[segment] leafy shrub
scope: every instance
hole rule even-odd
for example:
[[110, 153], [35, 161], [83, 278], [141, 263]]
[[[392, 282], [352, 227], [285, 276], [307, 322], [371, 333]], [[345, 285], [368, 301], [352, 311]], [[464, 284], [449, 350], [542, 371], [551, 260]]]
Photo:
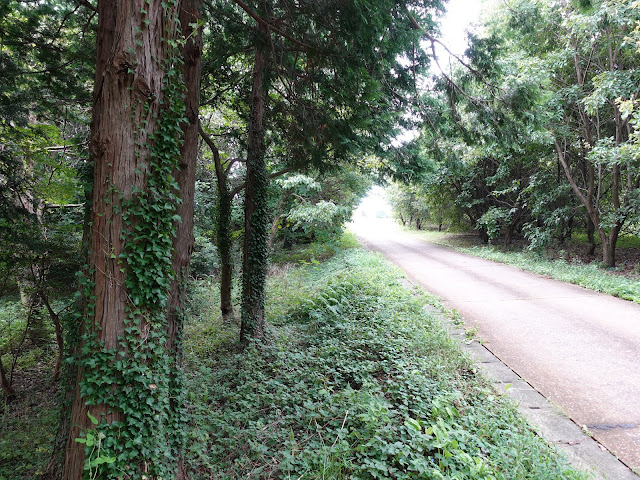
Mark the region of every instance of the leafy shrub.
[[219, 262], [217, 248], [210, 240], [210, 239], [202, 235], [195, 236], [194, 248], [190, 262], [190, 275], [196, 278], [202, 278], [208, 276], [213, 275], [219, 266]]

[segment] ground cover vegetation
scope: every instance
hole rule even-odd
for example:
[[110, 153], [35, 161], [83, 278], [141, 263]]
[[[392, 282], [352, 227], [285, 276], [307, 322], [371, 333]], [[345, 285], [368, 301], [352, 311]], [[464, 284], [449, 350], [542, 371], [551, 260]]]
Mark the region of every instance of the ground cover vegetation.
[[[8, 0], [0, 5], [0, 378], [2, 389], [1, 478], [183, 478], [221, 467], [220, 475], [291, 471], [355, 472], [361, 460], [374, 472], [386, 461], [399, 471], [449, 475], [505, 476], [515, 445], [494, 448], [464, 411], [492, 412], [488, 393], [471, 400], [463, 388], [432, 393], [446, 384], [426, 358], [416, 355], [408, 361], [422, 364], [433, 377], [401, 373], [426, 388], [423, 406], [396, 407], [378, 375], [395, 375], [391, 362], [386, 370], [367, 370], [378, 353], [344, 343], [345, 356], [320, 337], [356, 327], [339, 321], [335, 308], [362, 319], [373, 340], [377, 309], [395, 309], [372, 284], [350, 280], [320, 289], [304, 304], [278, 301], [288, 292], [266, 290], [269, 261], [317, 265], [340, 250], [342, 226], [372, 182], [393, 177], [410, 183], [414, 197], [444, 214], [437, 222], [481, 222], [487, 239], [503, 228], [504, 210], [486, 210], [486, 198], [523, 205], [518, 184], [530, 199], [542, 197], [534, 238], [545, 239], [544, 225], [578, 225], [580, 208], [568, 188], [535, 161], [549, 162], [549, 132], [553, 133], [569, 166], [600, 182], [592, 203], [609, 210], [592, 219], [592, 233], [613, 247], [624, 230], [637, 228], [635, 198], [637, 162], [636, 95], [627, 95], [635, 81], [635, 11], [622, 2], [607, 37], [611, 46], [623, 33], [629, 37], [612, 64], [599, 49], [598, 75], [589, 76], [577, 110], [552, 108], [550, 94], [537, 92], [513, 63], [525, 54], [502, 57], [504, 50], [543, 56], [515, 34], [496, 35], [508, 18], [496, 17], [493, 37], [473, 39], [466, 69], [426, 83], [432, 52], [422, 47], [437, 44], [439, 1], [413, 0], [300, 2], [291, 0], [205, 1]], [[241, 429], [206, 416], [210, 397], [233, 405], [222, 388], [246, 389], [263, 379], [267, 390], [278, 383], [276, 364], [297, 370], [329, 367], [328, 352], [335, 356], [335, 393], [318, 393], [313, 408], [337, 411], [350, 400], [360, 405], [337, 429], [300, 438], [307, 425], [289, 428], [293, 441], [274, 431], [270, 460], [260, 467], [265, 443], [222, 456], [215, 429]], [[534, 453], [522, 461], [531, 479], [561, 468], [516, 418], [505, 412], [492, 436], [512, 421]], [[590, 119], [594, 143], [582, 151], [579, 130], [557, 130], [542, 122], [546, 110]], [[414, 443], [391, 454], [376, 437], [372, 422], [388, 418], [410, 422], [399, 427]], [[399, 317], [387, 326], [404, 333], [371, 341], [386, 359], [396, 354], [407, 330]], [[596, 15], [595, 32], [611, 16], [608, 2], [580, 8], [568, 6], [562, 15]], [[350, 419], [377, 445], [374, 457], [351, 449], [360, 433], [350, 433]], [[462, 189], [454, 196], [441, 165], [463, 175]], [[400, 146], [393, 140], [401, 130], [421, 128], [421, 138]], [[333, 437], [306, 466], [298, 453]], [[486, 98], [479, 98], [481, 82], [500, 85]], [[451, 379], [463, 378], [463, 360], [455, 360]], [[261, 408], [259, 396], [247, 394], [246, 409]], [[292, 412], [292, 398], [281, 393], [282, 411]], [[491, 188], [473, 186], [474, 179], [492, 177]], [[365, 382], [345, 377], [361, 371], [374, 376]], [[425, 181], [440, 193], [434, 197], [419, 190]], [[260, 410], [247, 413], [248, 425], [257, 425]], [[354, 371], [355, 351], [369, 359]], [[306, 349], [325, 352], [325, 360], [305, 355]], [[310, 409], [302, 418], [324, 425]], [[473, 150], [486, 158], [474, 168]], [[391, 425], [379, 438], [387, 440], [396, 427]], [[230, 365], [245, 365], [232, 379]], [[540, 85], [554, 82], [538, 72]], [[332, 275], [347, 277], [332, 263]], [[409, 308], [406, 322], [418, 321]], [[589, 88], [600, 85], [597, 99]], [[512, 102], [504, 95], [513, 86]], [[315, 321], [327, 314], [327, 325]]]
[[[193, 409], [191, 442], [187, 459], [194, 478], [582, 478], [582, 474], [571, 470], [516, 414], [511, 404], [496, 396], [489, 386], [475, 376], [472, 363], [462, 356], [456, 344], [450, 340], [438, 315], [424, 311], [424, 304], [435, 300], [423, 295], [416, 296], [398, 284], [399, 273], [378, 257], [359, 249], [339, 250], [336, 256], [325, 263], [313, 263], [309, 251], [307, 265], [295, 267], [288, 263], [275, 265], [269, 282], [267, 306], [269, 343], [253, 343], [241, 353], [235, 353], [236, 336], [226, 331], [224, 325], [202, 317], [188, 323], [186, 344], [189, 408]], [[194, 298], [200, 306], [204, 300], [199, 294]]]

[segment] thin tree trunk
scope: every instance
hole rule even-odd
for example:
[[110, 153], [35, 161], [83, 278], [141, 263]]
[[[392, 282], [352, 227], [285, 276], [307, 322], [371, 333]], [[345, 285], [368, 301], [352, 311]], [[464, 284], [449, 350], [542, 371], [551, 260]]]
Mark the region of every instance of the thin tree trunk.
[[249, 123], [245, 193], [245, 225], [243, 249], [243, 275], [242, 316], [240, 338], [242, 344], [246, 344], [252, 338], [264, 338], [264, 313], [265, 289], [268, 257], [267, 253], [268, 231], [268, 205], [267, 200], [268, 176], [266, 171], [264, 137], [264, 119], [266, 96], [264, 85], [268, 68], [269, 48], [267, 43], [268, 29], [261, 22], [258, 27], [261, 34], [256, 47], [251, 98], [251, 111]]
[[4, 366], [0, 356], [0, 384], [5, 394], [5, 398], [8, 400], [12, 399], [15, 395], [15, 391], [12, 386], [9, 380]]
[[52, 380], [55, 381], [59, 380], [62, 361], [64, 353], [64, 339], [62, 325], [58, 315], [51, 306], [47, 294], [41, 291], [40, 296], [49, 314], [51, 320], [54, 325], [56, 341], [58, 348], [58, 352], [54, 369], [52, 376]]
[[586, 220], [587, 218], [587, 224], [586, 228], [588, 241], [589, 245], [587, 254], [591, 256], [594, 255], [595, 250], [596, 246], [595, 239], [595, 227], [592, 220], [590, 215], [587, 212]]
[[214, 158], [214, 164], [217, 182], [218, 196], [217, 200], [218, 206], [218, 210], [216, 218], [216, 242], [220, 263], [220, 305], [223, 322], [228, 323], [233, 317], [232, 290], [232, 276], [233, 272], [232, 253], [231, 220], [232, 204], [233, 196], [229, 189], [227, 173], [223, 167], [218, 148], [209, 135], [200, 127], [199, 131], [201, 136], [210, 148]]
[[275, 239], [280, 228], [282, 219], [282, 215], [281, 214], [277, 214], [274, 219], [272, 223], [271, 229], [269, 237], [268, 246], [270, 250], [272, 249], [275, 242]]
[[220, 305], [223, 322], [229, 323], [234, 315], [232, 299], [233, 266], [232, 251], [231, 222], [232, 199], [225, 182], [222, 186], [218, 198], [218, 214], [217, 223], [218, 250], [221, 268], [220, 273]]

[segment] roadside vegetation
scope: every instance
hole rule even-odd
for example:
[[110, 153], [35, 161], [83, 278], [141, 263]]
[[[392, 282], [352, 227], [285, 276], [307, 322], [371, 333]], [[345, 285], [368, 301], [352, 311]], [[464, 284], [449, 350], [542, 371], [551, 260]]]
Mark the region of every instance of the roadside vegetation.
[[577, 235], [562, 245], [551, 245], [544, 249], [533, 251], [516, 242], [508, 248], [500, 245], [484, 244], [474, 234], [454, 233], [438, 231], [437, 226], [430, 224], [422, 230], [410, 230], [413, 234], [429, 242], [453, 248], [462, 252], [497, 262], [507, 264], [542, 275], [635, 302], [640, 304], [640, 240], [636, 237], [623, 237], [618, 248], [619, 267], [605, 269], [599, 260], [584, 254], [587, 248], [585, 236]]
[[[188, 422], [185, 465], [192, 479], [301, 478], [581, 479], [587, 476], [570, 468], [562, 457], [531, 430], [508, 400], [495, 393], [446, 333], [442, 318], [446, 314], [432, 297], [407, 290], [398, 282], [402, 274], [379, 257], [356, 247], [354, 237], [345, 234], [338, 244], [314, 244], [296, 248], [296, 262], [275, 262], [268, 279], [267, 342], [250, 344], [242, 353], [238, 348], [238, 324], [222, 322], [217, 292], [209, 277], [192, 281], [189, 288], [188, 317], [185, 333], [186, 406]], [[33, 479], [45, 468], [57, 421], [54, 388], [39, 390], [31, 386], [3, 409], [0, 479]], [[52, 369], [52, 361], [41, 361], [38, 371]], [[435, 304], [441, 313], [428, 313], [424, 304]]]
[[[317, 247], [311, 247], [297, 265], [285, 263], [273, 266], [269, 282], [268, 343], [252, 345], [242, 353], [235, 353], [233, 327], [216, 326], [205, 318], [188, 325], [186, 345], [192, 429], [189, 464], [195, 478], [458, 478], [473, 479], [528, 478], [536, 479], [585, 478], [568, 467], [562, 458], [533, 433], [508, 402], [499, 397], [475, 374], [473, 365], [448, 337], [439, 316], [425, 312], [424, 305], [435, 300], [423, 295], [415, 297], [398, 283], [400, 273], [377, 256], [357, 248], [341, 250], [324, 264], [316, 261]], [[202, 328], [214, 329], [205, 336], [216, 341], [202, 342]], [[198, 297], [199, 306], [207, 299]]]

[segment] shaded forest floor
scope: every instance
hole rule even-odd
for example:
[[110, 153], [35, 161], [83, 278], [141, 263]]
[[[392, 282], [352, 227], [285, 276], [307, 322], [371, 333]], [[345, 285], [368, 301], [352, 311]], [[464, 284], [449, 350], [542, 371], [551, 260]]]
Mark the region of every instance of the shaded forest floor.
[[50, 458], [52, 445], [58, 423], [58, 385], [51, 379], [55, 358], [51, 362], [41, 360], [15, 372], [14, 388], [17, 394], [10, 402], [0, 393], [0, 480], [19, 480], [34, 479], [43, 472]]

